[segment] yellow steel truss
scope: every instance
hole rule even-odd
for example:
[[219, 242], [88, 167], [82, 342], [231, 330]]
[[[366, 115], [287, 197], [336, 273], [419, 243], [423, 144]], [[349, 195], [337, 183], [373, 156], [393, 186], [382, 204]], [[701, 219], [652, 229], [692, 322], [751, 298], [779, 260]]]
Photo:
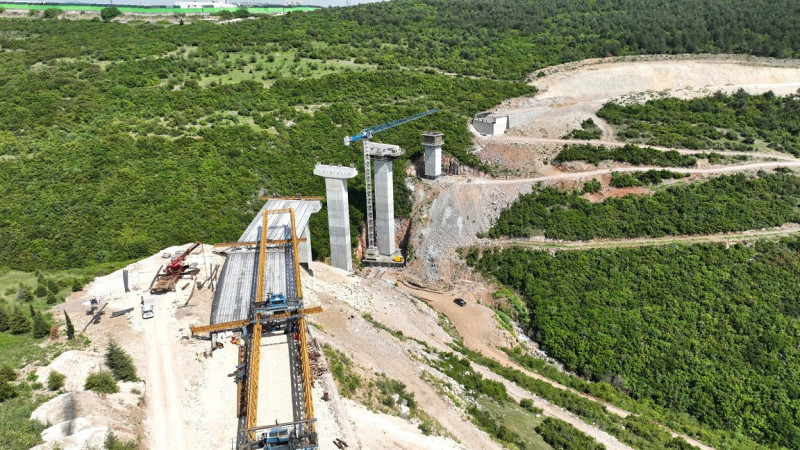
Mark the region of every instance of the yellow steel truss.
[[[304, 316], [299, 319], [300, 350], [304, 395], [305, 419], [310, 421], [314, 419], [314, 412], [311, 383], [311, 375], [309, 359], [307, 348], [306, 323]], [[311, 432], [315, 431], [315, 422], [310, 422]]]

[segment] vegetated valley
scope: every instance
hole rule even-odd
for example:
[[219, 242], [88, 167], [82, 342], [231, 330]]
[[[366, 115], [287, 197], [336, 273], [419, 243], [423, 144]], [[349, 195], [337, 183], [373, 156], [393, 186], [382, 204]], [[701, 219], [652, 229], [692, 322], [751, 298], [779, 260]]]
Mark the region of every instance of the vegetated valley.
[[[401, 217], [411, 213], [411, 198], [403, 180], [406, 166], [420, 157], [420, 132], [431, 129], [445, 133], [445, 151], [461, 163], [490, 171], [471, 151], [470, 116], [512, 97], [536, 94], [525, 78], [548, 66], [591, 57], [664, 53], [739, 53], [787, 58], [800, 54], [795, 24], [800, 11], [796, 2], [656, 1], [563, 2], [450, 0], [403, 0], [222, 24], [74, 21], [46, 19], [0, 19], [0, 385], [0, 447], [27, 448], [39, 442], [42, 424], [27, 420], [33, 408], [60, 388], [46, 389], [33, 378], [18, 379], [17, 371], [28, 364], [42, 364], [67, 348], [86, 348], [88, 340], [38, 347], [62, 320], [45, 312], [92, 277], [179, 242], [234, 240], [263, 203], [259, 195], [322, 195], [324, 182], [310, 173], [315, 162], [355, 164], [361, 174], [349, 185], [354, 239], [364, 220], [364, 185], [360, 151], [342, 145], [342, 138], [366, 127], [436, 107], [440, 112], [382, 135], [380, 139], [401, 145], [407, 152], [395, 171], [395, 212]], [[714, 246], [548, 253], [509, 250], [467, 259], [522, 294], [531, 315], [519, 318], [550, 353], [580, 375], [615, 384], [603, 398], [638, 399], [691, 417], [670, 422], [723, 445], [758, 443], [798, 447], [795, 336], [797, 321], [790, 275], [796, 273], [796, 241], [725, 248]], [[535, 229], [565, 239], [717, 232], [771, 226], [797, 220], [797, 178], [783, 174], [731, 177], [663, 190], [651, 197], [626, 197], [592, 205], [575, 195], [543, 187], [504, 212], [489, 236], [529, 236]], [[639, 144], [694, 148], [755, 149], [766, 147], [795, 154], [797, 99], [734, 95], [684, 102], [664, 100], [627, 108], [609, 104], [597, 114], [621, 129], [620, 136]], [[472, 358], [584, 418], [638, 449], [686, 445], [644, 419], [614, 419], [594, 403], [535, 383], [473, 353]], [[482, 429], [507, 445], [521, 447], [534, 437], [558, 448], [586, 447], [590, 439], [562, 422], [547, 418], [535, 428], [504, 425], [502, 414], [476, 409], [469, 413]], [[585, 147], [566, 149], [558, 162], [610, 160], [675, 167], [694, 167], [697, 158], [676, 153], [655, 153], [633, 146], [620, 151]], [[441, 368], [480, 395], [508, 403], [504, 388], [471, 372], [468, 363], [446, 355]], [[329, 248], [324, 210], [311, 221], [315, 258], [325, 259]], [[674, 176], [658, 172], [635, 181], [648, 185]], [[538, 412], [529, 403], [513, 409], [522, 418]], [[711, 427], [747, 436], [710, 436]], [[688, 207], [715, 204], [711, 214]]]
[[529, 331], [548, 353], [562, 362], [567, 369], [593, 380], [605, 380], [633, 396], [691, 416], [711, 427], [739, 431], [763, 443], [795, 448], [800, 440], [796, 410], [798, 399], [797, 368], [798, 295], [794, 280], [800, 268], [798, 239], [785, 239], [778, 242], [758, 242], [752, 245], [703, 245], [604, 250], [545, 252], [514, 249], [487, 252], [476, 263], [476, 267], [523, 294], [530, 312]]
[[591, 203], [576, 192], [568, 193], [546, 186], [522, 196], [502, 213], [488, 233], [489, 237], [496, 238], [504, 236], [527, 237], [539, 231], [549, 238], [572, 240], [604, 238], [657, 237], [668, 235], [709, 234], [778, 226], [790, 222], [800, 222], [797, 209], [800, 198], [800, 178], [793, 175], [764, 173], [757, 178], [740, 174], [720, 177], [687, 185], [681, 184], [657, 191], [652, 195], [631, 195], [618, 198], [607, 198], [601, 203]]

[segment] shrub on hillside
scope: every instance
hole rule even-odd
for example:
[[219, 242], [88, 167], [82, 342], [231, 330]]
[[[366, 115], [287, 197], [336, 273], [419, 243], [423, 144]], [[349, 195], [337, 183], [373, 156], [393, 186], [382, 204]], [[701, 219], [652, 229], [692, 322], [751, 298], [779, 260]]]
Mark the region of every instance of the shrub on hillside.
[[55, 391], [63, 387], [65, 383], [65, 375], [54, 370], [49, 373], [47, 384], [49, 390]]
[[110, 368], [115, 378], [122, 381], [137, 381], [136, 369], [130, 356], [120, 347], [114, 342], [114, 341], [110, 341], [105, 356], [106, 365]]
[[90, 390], [101, 393], [115, 393], [119, 391], [119, 388], [116, 381], [111, 373], [106, 371], [100, 371], [102, 372], [91, 373], [87, 378], [84, 387], [86, 390]]
[[101, 9], [100, 14], [101, 18], [105, 21], [109, 21], [122, 14], [118, 8], [114, 7], [108, 7]]
[[0, 380], [0, 403], [8, 399], [15, 397], [17, 394], [16, 390], [13, 385], [4, 380]]
[[570, 450], [583, 450], [604, 449], [605, 447], [571, 425], [558, 419], [548, 417], [534, 429], [547, 443], [555, 449]]
[[0, 368], [0, 381], [12, 381], [16, 379], [16, 373], [14, 369], [8, 364], [3, 364]]
[[113, 432], [109, 432], [104, 443], [104, 448], [107, 450], [136, 450], [137, 446], [135, 442], [127, 441], [123, 441], [114, 435]]
[[56, 19], [61, 14], [61, 10], [57, 8], [49, 8], [44, 10], [43, 17], [45, 19]]

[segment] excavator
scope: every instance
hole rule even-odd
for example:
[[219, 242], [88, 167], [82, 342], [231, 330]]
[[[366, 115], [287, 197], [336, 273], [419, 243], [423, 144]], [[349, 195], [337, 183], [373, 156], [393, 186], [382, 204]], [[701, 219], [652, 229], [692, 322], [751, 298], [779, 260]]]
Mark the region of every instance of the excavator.
[[200, 269], [193, 264], [185, 264], [185, 258], [203, 243], [195, 241], [189, 248], [179, 255], [171, 260], [164, 268], [163, 274], [160, 270], [150, 287], [150, 293], [160, 293], [170, 291], [174, 291], [178, 281], [182, 276], [189, 275], [195, 275], [199, 273]]

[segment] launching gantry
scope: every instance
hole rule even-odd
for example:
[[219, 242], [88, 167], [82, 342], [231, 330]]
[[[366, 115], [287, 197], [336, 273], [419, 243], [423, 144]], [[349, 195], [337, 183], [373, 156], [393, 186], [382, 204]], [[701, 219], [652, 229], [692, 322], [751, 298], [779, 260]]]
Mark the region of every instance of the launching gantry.
[[[256, 240], [244, 240], [247, 230], [239, 242], [220, 245], [253, 255], [251, 267], [257, 262], [257, 268], [253, 274], [255, 281], [255, 296], [249, 304], [247, 318], [192, 328], [192, 334], [219, 333], [232, 330], [240, 331], [245, 344], [240, 347], [239, 364], [233, 374], [237, 383], [237, 415], [239, 422], [237, 437], [237, 449], [267, 448], [272, 449], [313, 449], [318, 447], [311, 387], [311, 373], [308, 353], [305, 316], [322, 311], [320, 307], [304, 308], [298, 254], [298, 243], [305, 240], [297, 237], [294, 208], [267, 209], [261, 211], [261, 221]], [[262, 339], [268, 340], [269, 358], [286, 361], [287, 371], [282, 375], [278, 369], [261, 374]], [[247, 273], [230, 273], [242, 267], [234, 265], [224, 270], [235, 282], [247, 277]], [[266, 406], [272, 415], [259, 417], [259, 405]], [[283, 286], [282, 292], [273, 291], [278, 284]]]

